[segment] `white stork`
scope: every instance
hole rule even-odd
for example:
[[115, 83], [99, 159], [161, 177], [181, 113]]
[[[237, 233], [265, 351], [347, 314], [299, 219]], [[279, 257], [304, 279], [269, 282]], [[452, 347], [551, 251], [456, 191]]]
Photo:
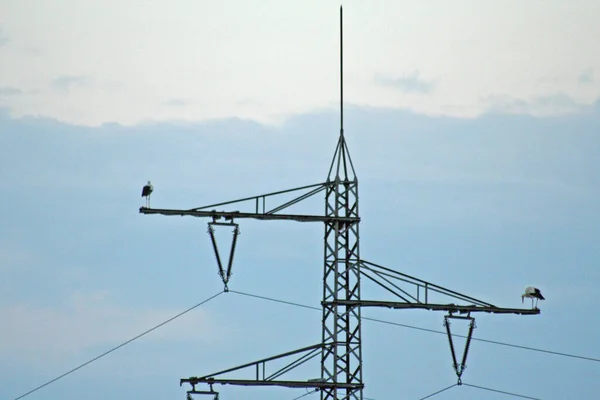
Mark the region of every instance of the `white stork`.
[[535, 306], [535, 308], [537, 308], [537, 304], [539, 300], [545, 300], [545, 299], [540, 290], [537, 288], [529, 286], [525, 290], [525, 292], [521, 295], [522, 299], [522, 303], [524, 302], [524, 298], [527, 297], [527, 298], [531, 298], [532, 302], [532, 310], [534, 307], [534, 299], [536, 299]]
[[153, 187], [150, 181], [148, 181], [146, 185], [143, 187], [141, 197], [146, 197], [146, 207], [150, 208], [150, 196], [153, 191]]

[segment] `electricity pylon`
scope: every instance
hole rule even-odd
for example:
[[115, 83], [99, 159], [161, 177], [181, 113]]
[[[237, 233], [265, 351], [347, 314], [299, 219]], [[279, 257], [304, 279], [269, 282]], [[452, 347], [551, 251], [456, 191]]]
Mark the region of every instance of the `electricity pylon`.
[[[199, 377], [181, 378], [180, 384], [188, 383], [192, 386], [187, 395], [198, 394], [219, 396], [213, 385], [274, 386], [297, 388], [312, 388], [320, 391], [322, 400], [354, 399], [362, 400], [364, 387], [362, 366], [361, 307], [382, 307], [396, 309], [422, 309], [448, 312], [445, 321], [455, 370], [460, 382], [474, 325], [473, 312], [504, 313], [527, 315], [540, 314], [539, 309], [522, 309], [502, 308], [362, 259], [359, 250], [359, 206], [358, 181], [345, 139], [343, 123], [343, 46], [342, 9], [340, 6], [340, 133], [326, 181], [321, 183], [186, 210], [141, 208], [139, 213], [203, 217], [210, 218], [209, 229], [225, 291], [230, 277], [236, 240], [239, 230], [235, 220], [250, 218], [261, 220], [289, 220], [303, 222], [323, 222], [325, 227], [324, 244], [322, 316], [322, 339], [320, 343]], [[468, 319], [470, 323], [465, 351], [459, 365], [457, 361], [448, 318]], [[321, 192], [325, 192], [325, 213], [314, 215], [282, 213], [287, 208]], [[322, 359], [320, 379], [292, 380], [280, 379], [284, 374], [318, 356]], [[223, 266], [216, 242], [213, 228], [217, 225], [234, 226], [233, 240], [227, 267]], [[395, 300], [361, 300], [361, 281], [363, 277], [383, 288]], [[299, 196], [269, 210], [265, 200], [293, 192], [302, 192]], [[253, 203], [253, 211], [216, 211], [216, 207], [244, 204]], [[283, 367], [267, 375], [266, 365], [277, 361], [293, 359]], [[251, 369], [256, 370], [247, 379], [227, 378], [229, 373]], [[453, 302], [430, 302], [432, 296], [444, 296]], [[208, 384], [208, 390], [196, 390], [197, 384]]]

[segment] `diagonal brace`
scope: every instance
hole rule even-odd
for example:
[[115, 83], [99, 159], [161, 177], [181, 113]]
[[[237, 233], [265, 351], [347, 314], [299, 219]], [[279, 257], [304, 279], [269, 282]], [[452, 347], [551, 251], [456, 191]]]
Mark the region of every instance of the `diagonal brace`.
[[[180, 386], [186, 383], [192, 385], [192, 392], [196, 392], [195, 385], [201, 383], [205, 383], [209, 385], [211, 389], [214, 384], [224, 384], [246, 386], [276, 386], [292, 388], [313, 388], [320, 389], [343, 388], [354, 390], [362, 389], [364, 385], [361, 383], [344, 383], [328, 382], [322, 379], [312, 379], [304, 381], [290, 380], [276, 380], [276, 378], [301, 365], [320, 354], [321, 350], [335, 345], [326, 345], [321, 343], [277, 355], [224, 370], [208, 375], [201, 377], [192, 377], [180, 380]], [[303, 355], [269, 376], [266, 375], [265, 366], [267, 362], [276, 360], [291, 356], [303, 354]], [[256, 375], [255, 379], [236, 379], [218, 378], [228, 373], [241, 370], [250, 367], [256, 367]], [[262, 377], [260, 372], [262, 366]]]
[[[401, 290], [397, 285], [391, 283], [391, 278], [397, 282], [402, 282], [416, 288], [416, 292], [417, 296], [415, 297], [402, 290], [403, 293], [415, 301], [420, 303], [419, 295], [420, 289], [424, 290], [425, 299], [424, 303], [428, 303], [428, 296], [429, 292], [433, 292], [477, 305], [492, 308], [497, 308], [492, 304], [463, 294], [433, 283], [405, 274], [400, 272], [365, 260], [361, 260], [361, 270], [369, 271], [375, 274], [382, 280], [396, 289]], [[385, 287], [389, 291], [393, 291], [389, 287]], [[385, 286], [385, 283], [377, 282], [382, 285]], [[404, 297], [401, 298], [406, 301]]]

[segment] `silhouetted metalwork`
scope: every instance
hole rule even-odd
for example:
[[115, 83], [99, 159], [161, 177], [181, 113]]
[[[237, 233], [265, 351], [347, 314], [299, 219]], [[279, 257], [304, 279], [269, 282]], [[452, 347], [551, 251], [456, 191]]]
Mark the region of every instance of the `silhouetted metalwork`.
[[[233, 222], [227, 223], [222, 223], [216, 222], [217, 218], [213, 218], [213, 222], [208, 222], [208, 231], [216, 258], [219, 270], [219, 276], [221, 277], [224, 284], [224, 290], [228, 292], [228, 283], [232, 273], [232, 268], [237, 238], [240, 232], [239, 229], [239, 224]], [[234, 227], [233, 232], [233, 236], [226, 271], [223, 267], [215, 236], [215, 226], [227, 226]]]
[[[364, 387], [362, 365], [361, 313], [362, 307], [384, 307], [394, 309], [421, 309], [449, 312], [447, 318], [466, 318], [472, 322], [464, 355], [461, 364], [457, 363], [452, 340], [451, 347], [455, 370], [460, 379], [464, 369], [474, 322], [469, 313], [478, 312], [530, 315], [539, 314], [539, 310], [503, 308], [371, 262], [361, 259], [359, 248], [359, 200], [358, 181], [345, 138], [343, 122], [343, 54], [342, 9], [340, 6], [340, 133], [327, 177], [325, 182], [185, 210], [140, 208], [140, 213], [173, 216], [189, 216], [210, 218], [209, 230], [219, 269], [226, 290], [232, 271], [232, 264], [239, 227], [235, 220], [250, 218], [261, 220], [288, 220], [300, 222], [324, 222], [323, 296], [322, 301], [322, 334], [321, 343], [266, 358], [200, 377], [194, 376], [180, 380], [180, 385], [189, 384], [193, 387], [187, 394], [218, 395], [213, 389], [213, 385], [274, 386], [294, 388], [312, 388], [320, 391], [322, 400], [354, 399], [362, 400]], [[232, 246], [226, 270], [223, 266], [213, 229], [217, 225], [234, 226]], [[323, 214], [281, 213], [291, 206], [323, 192], [325, 196], [325, 210]], [[320, 377], [303, 380], [284, 379], [284, 374], [318, 357], [321, 365]], [[361, 295], [361, 281], [363, 277], [380, 287], [392, 299], [386, 300], [362, 300]], [[298, 196], [268, 210], [267, 199], [294, 192], [301, 192]], [[275, 362], [289, 359], [289, 363], [270, 371]], [[197, 384], [208, 384], [209, 391], [196, 390]], [[237, 210], [216, 210], [224, 206], [236, 206]], [[245, 378], [231, 377], [232, 373], [248, 374]], [[250, 209], [241, 212], [240, 208], [249, 206]], [[453, 315], [467, 313], [466, 317]]]
[[[462, 384], [461, 377], [466, 367], [466, 362], [468, 355], [469, 348], [472, 337], [473, 331], [476, 327], [475, 323], [475, 319], [469, 315], [465, 316], [455, 316], [450, 313], [449, 315], [445, 316], [444, 325], [446, 328], [450, 348], [453, 361], [453, 367], [455, 371], [458, 378], [457, 384], [460, 385]], [[454, 343], [451, 332], [451, 326], [450, 319], [461, 319], [469, 321], [469, 326], [462, 358], [460, 365], [457, 361], [456, 353]]]

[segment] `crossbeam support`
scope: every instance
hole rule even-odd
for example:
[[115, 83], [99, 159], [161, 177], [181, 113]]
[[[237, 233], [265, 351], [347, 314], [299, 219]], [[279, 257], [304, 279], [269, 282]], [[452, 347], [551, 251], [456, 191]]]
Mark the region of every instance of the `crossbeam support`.
[[209, 211], [193, 210], [171, 209], [155, 209], [144, 207], [139, 208], [139, 213], [148, 215], [157, 214], [168, 216], [183, 216], [206, 217], [216, 219], [224, 218], [226, 220], [246, 218], [261, 220], [291, 220], [301, 222], [331, 222], [356, 223], [360, 221], [358, 217], [311, 215], [287, 214], [254, 213], [250, 212], [230, 211]]
[[466, 302], [476, 305], [497, 308], [495, 305], [466, 295], [444, 287], [415, 277], [365, 260], [361, 260], [361, 274], [365, 277], [377, 284], [405, 302], [412, 303], [429, 303], [430, 295], [437, 294], [452, 298], [452, 299]]
[[360, 301], [337, 300], [322, 302], [322, 306], [329, 306], [334, 305], [352, 307], [381, 307], [395, 309], [424, 309], [434, 311], [444, 311], [452, 313], [456, 312], [462, 314], [473, 312], [484, 312], [497, 314], [540, 315], [540, 309], [528, 309], [508, 308], [484, 306], [472, 305], [440, 304], [399, 302], [387, 301], [359, 300]]
[[304, 388], [327, 389], [341, 388], [343, 389], [358, 390], [364, 388], [364, 384], [341, 383], [313, 381], [291, 381], [281, 380], [265, 381], [255, 380], [233, 379], [196, 378], [198, 379], [184, 379], [182, 382], [193, 384], [203, 383], [212, 384], [247, 386], [275, 386], [291, 388]]

